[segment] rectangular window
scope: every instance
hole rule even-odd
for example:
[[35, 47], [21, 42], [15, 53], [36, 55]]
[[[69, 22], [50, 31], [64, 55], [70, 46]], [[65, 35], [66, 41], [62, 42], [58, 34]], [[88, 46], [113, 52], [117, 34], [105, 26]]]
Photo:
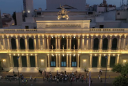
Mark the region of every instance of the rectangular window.
[[27, 65], [26, 56], [21, 56], [22, 62], [22, 67], [27, 67]]
[[19, 60], [18, 56], [13, 56], [14, 67], [19, 67], [18, 58]]
[[113, 67], [115, 65], [115, 61], [116, 57], [115, 56], [111, 56], [110, 59], [110, 67]]
[[25, 26], [25, 29], [29, 29], [29, 26]]
[[61, 67], [66, 67], [66, 56], [62, 56], [61, 59]]
[[106, 56], [102, 56], [101, 61], [101, 67], [106, 67], [107, 63], [106, 65], [107, 61], [106, 63], [107, 59]]
[[76, 56], [72, 56], [72, 60], [71, 58], [72, 62], [72, 67], [77, 67]]
[[51, 62], [50, 66], [52, 67], [56, 67], [56, 56], [51, 56]]
[[35, 56], [30, 56], [30, 65], [31, 67], [35, 67]]
[[97, 67], [98, 61], [98, 56], [93, 56], [92, 59], [92, 67]]
[[104, 25], [100, 25], [99, 28], [104, 28]]

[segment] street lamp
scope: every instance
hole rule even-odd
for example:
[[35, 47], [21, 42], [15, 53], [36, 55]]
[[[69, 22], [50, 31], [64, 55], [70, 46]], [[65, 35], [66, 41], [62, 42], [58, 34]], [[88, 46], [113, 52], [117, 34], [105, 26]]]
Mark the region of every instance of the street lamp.
[[106, 60], [106, 66], [105, 77], [105, 86], [106, 86], [106, 81], [107, 69], [107, 56], [105, 56]]

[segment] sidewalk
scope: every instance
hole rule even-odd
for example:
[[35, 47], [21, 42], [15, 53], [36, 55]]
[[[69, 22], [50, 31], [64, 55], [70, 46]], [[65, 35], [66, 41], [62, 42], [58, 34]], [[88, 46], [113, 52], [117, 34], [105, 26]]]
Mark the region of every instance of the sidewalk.
[[[43, 75], [39, 73], [19, 73], [24, 75], [24, 77], [29, 78], [30, 78], [30, 76], [38, 78], [43, 78]], [[110, 75], [110, 78], [114, 78], [120, 75], [119, 73], [111, 72], [107, 72], [107, 77], [108, 79]], [[0, 76], [5, 77], [7, 75], [13, 75], [13, 73], [11, 72], [0, 72]], [[91, 74], [91, 78], [98, 78], [98, 76], [99, 72], [92, 72]], [[82, 75], [86, 76], [86, 73], [84, 72], [85, 73], [81, 72], [83, 73], [78, 72], [77, 75], [81, 74]], [[103, 72], [101, 76], [101, 78], [105, 78], [105, 72]], [[52, 72], [52, 75], [55, 76], [57, 74], [54, 72]], [[18, 73], [16, 72], [14, 73], [18, 75]], [[72, 72], [70, 72], [65, 73], [68, 74]], [[75, 74], [76, 74], [76, 73], [75, 72]]]

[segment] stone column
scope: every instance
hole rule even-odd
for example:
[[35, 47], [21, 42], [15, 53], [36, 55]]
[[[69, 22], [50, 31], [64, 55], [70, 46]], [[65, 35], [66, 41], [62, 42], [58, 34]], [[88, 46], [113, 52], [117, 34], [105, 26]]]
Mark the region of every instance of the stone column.
[[19, 49], [19, 41], [17, 35], [16, 37], [16, 45], [18, 51]]
[[30, 67], [30, 57], [27, 55], [29, 54], [26, 55], [27, 59], [27, 67]]
[[99, 45], [99, 49], [102, 50], [102, 34], [101, 36]]
[[50, 67], [50, 57], [48, 53], [47, 57], [48, 55], [47, 59], [48, 57], [48, 67]]
[[123, 51], [125, 49], [126, 41], [126, 35], [124, 35], [123, 44]]
[[109, 47], [108, 45], [109, 49], [110, 50], [111, 50], [112, 44], [112, 36], [110, 36], [109, 43]]
[[108, 62], [107, 60], [108, 64], [107, 62], [107, 67], [110, 68], [110, 53], [108, 56]]
[[88, 48], [89, 44], [89, 36], [87, 36], [86, 45], [86, 47], [87, 51], [89, 47]]
[[38, 36], [38, 49], [40, 50], [41, 49], [40, 42], [40, 36]]
[[93, 35], [91, 35], [91, 50], [93, 50]]
[[25, 47], [27, 51], [28, 49], [28, 45], [27, 36], [25, 36]]
[[79, 67], [79, 55], [78, 53], [77, 60], [77, 67]]
[[36, 50], [37, 49], [36, 42], [36, 36], [34, 36], [34, 49]]
[[49, 49], [49, 36], [47, 36], [47, 49]]
[[21, 56], [19, 56], [18, 63], [19, 63], [19, 67], [23, 67], [22, 66]]
[[61, 67], [61, 57], [59, 53], [59, 67]]
[[56, 67], [58, 67], [58, 55], [56, 53]]
[[3, 34], [2, 38], [3, 42], [3, 48], [1, 48], [5, 50], [5, 38]]
[[82, 36], [82, 48], [80, 49], [84, 49], [84, 36]]
[[46, 49], [46, 42], [44, 36], [42, 36], [42, 40], [43, 44], [42, 42], [43, 46], [43, 49]]
[[58, 45], [57, 40], [57, 36], [55, 36], [55, 41], [56, 45], [55, 46], [57, 50], [58, 48], [58, 46], [57, 43]]
[[71, 67], [71, 55], [70, 53], [69, 62], [69, 67]]
[[9, 54], [10, 62], [10, 67], [14, 67], [13, 59], [12, 58], [11, 54]]
[[71, 35], [69, 38], [69, 49], [71, 49]]
[[98, 62], [98, 66], [100, 69], [101, 65], [101, 53], [99, 56]]
[[68, 45], [68, 35], [66, 39], [67, 41], [67, 50], [69, 48]]
[[92, 54], [90, 54], [90, 68], [92, 68]]
[[60, 42], [60, 36], [58, 36], [58, 49], [60, 49], [60, 44], [61, 40]]
[[35, 67], [38, 67], [38, 58], [36, 53], [35, 56]]
[[66, 63], [68, 68], [68, 53], [66, 57]]
[[119, 36], [118, 45], [118, 50], [120, 50], [121, 46], [121, 35]]
[[79, 51], [80, 47], [80, 36], [78, 34], [78, 44], [77, 48]]
[[119, 62], [119, 59], [120, 55], [119, 54], [117, 55], [116, 64], [120, 63]]
[[10, 49], [10, 38], [11, 37], [7, 36], [8, 48], [9, 51]]

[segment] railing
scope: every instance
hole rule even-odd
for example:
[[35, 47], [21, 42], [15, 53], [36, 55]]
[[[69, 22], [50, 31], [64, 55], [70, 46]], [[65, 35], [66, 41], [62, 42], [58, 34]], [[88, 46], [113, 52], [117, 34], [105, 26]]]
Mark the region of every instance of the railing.
[[66, 29], [62, 29], [58, 28], [60, 29], [54, 28], [55, 29], [51, 28], [46, 28], [48, 29], [0, 29], [0, 33], [23, 33], [21, 32], [26, 33], [24, 32], [29, 33], [50, 33], [48, 32], [53, 33], [51, 32], [59, 33], [63, 33], [61, 32], [66, 33], [70, 33], [68, 32], [73, 33], [87, 33], [91, 32], [89, 33], [96, 32], [119, 32], [117, 33], [126, 32], [124, 33], [128, 32], [128, 28], [96, 28], [82, 29], [81, 28], [79, 29], [80, 28], [76, 29], [72, 28], [68, 29], [64, 28]]
[[0, 53], [125, 53], [123, 52], [128, 53], [128, 50], [98, 50], [84, 49], [85, 50], [81, 49], [33, 49], [35, 50], [31, 49], [24, 49], [26, 50], [20, 49], [9, 49], [11, 50], [7, 49], [6, 50], [4, 49], [5, 50], [0, 49]]

